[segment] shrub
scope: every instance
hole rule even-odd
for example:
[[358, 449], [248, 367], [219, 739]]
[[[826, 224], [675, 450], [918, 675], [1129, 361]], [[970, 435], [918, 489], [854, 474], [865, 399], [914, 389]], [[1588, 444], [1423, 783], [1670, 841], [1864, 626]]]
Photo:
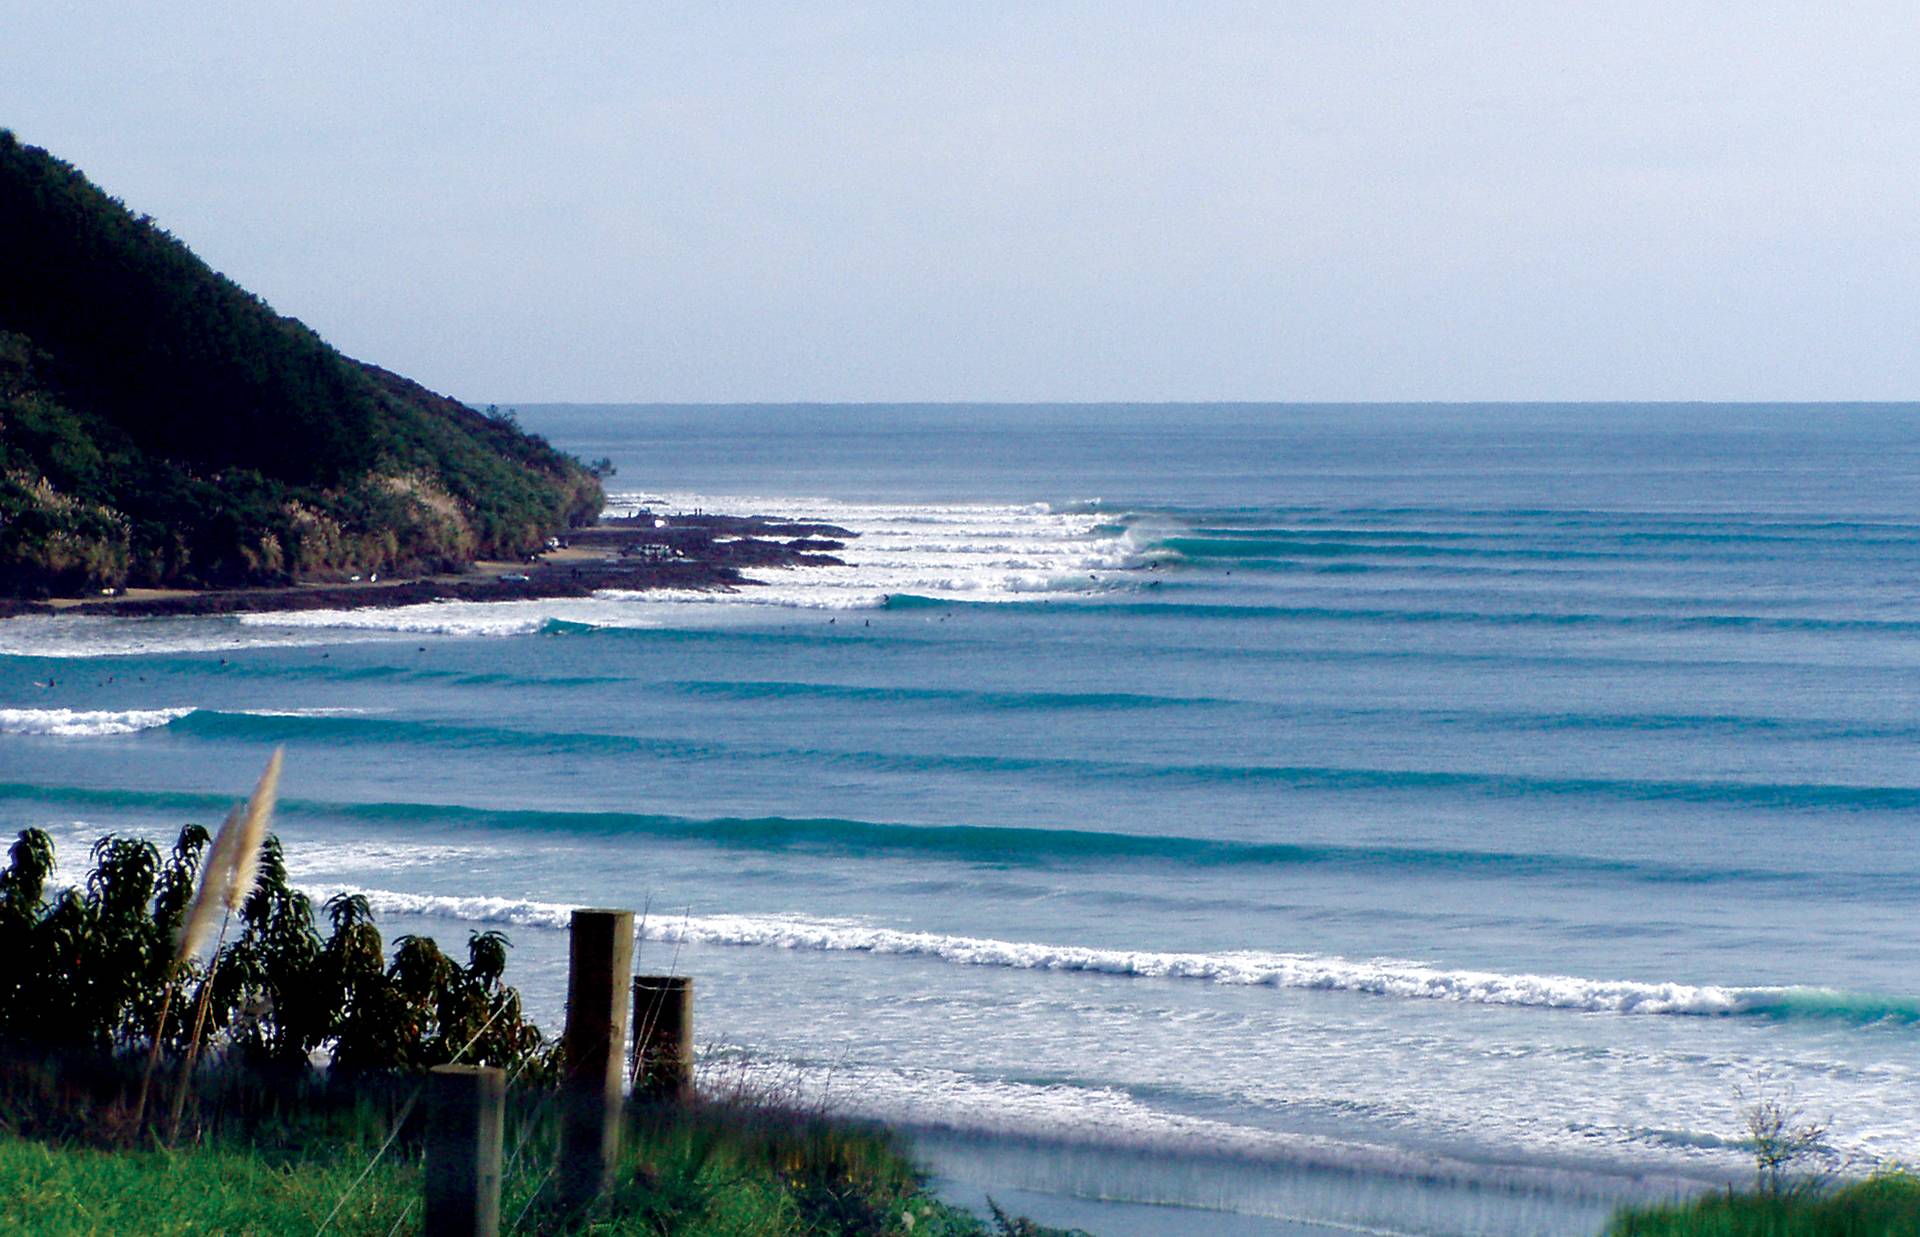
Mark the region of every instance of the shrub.
[[[327, 1050], [340, 1076], [417, 1071], [454, 1059], [541, 1074], [547, 1052], [545, 1036], [522, 1015], [519, 993], [502, 982], [510, 941], [499, 932], [472, 932], [464, 964], [448, 958], [427, 937], [400, 937], [390, 958], [364, 897], [339, 895], [324, 907], [331, 931], [320, 936], [308, 897], [288, 884], [280, 842], [270, 835], [263, 843], [257, 879], [234, 915], [235, 932], [209, 961], [175, 961], [176, 938], [208, 847], [208, 832], [189, 824], [164, 858], [147, 841], [110, 834], [95, 845], [84, 884], [48, 894], [56, 854], [50, 837], [38, 828], [20, 832], [0, 873], [0, 955], [16, 961], [0, 975], [0, 1044], [40, 1052], [88, 1052], [133, 1058], [150, 1050], [169, 981], [183, 994], [208, 989], [208, 1013], [200, 1042], [221, 1041], [234, 1059], [256, 1069], [305, 1074], [314, 1051]], [[193, 1032], [186, 1018], [175, 1018], [164, 1033], [168, 1050], [190, 1050]]]

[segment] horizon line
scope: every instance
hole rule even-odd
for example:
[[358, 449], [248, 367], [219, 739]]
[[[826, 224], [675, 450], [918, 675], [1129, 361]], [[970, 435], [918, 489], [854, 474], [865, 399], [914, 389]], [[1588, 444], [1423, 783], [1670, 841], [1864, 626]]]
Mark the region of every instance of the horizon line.
[[857, 399], [842, 400], [820, 399], [550, 399], [463, 401], [476, 408], [563, 407], [889, 408], [1034, 407], [1108, 408], [1113, 407], [1325, 407], [1348, 408], [1393, 407], [1405, 408], [1552, 407], [1704, 407], [1809, 408], [1920, 407], [1920, 396], [1901, 399], [1846, 398], [1842, 399], [1715, 399], [1693, 398], [1651, 399], [1207, 399]]

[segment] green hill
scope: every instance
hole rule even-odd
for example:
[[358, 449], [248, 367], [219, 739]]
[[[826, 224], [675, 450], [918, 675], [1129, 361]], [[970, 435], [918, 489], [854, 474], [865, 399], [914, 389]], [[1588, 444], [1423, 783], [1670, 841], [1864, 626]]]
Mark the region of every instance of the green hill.
[[132, 585], [224, 586], [445, 569], [482, 557], [517, 555], [536, 548], [549, 532], [597, 516], [602, 497], [597, 479], [542, 439], [374, 366], [343, 356], [312, 331], [214, 271], [145, 215], [135, 215], [72, 167], [0, 129], [0, 463], [0, 594], [32, 596]]

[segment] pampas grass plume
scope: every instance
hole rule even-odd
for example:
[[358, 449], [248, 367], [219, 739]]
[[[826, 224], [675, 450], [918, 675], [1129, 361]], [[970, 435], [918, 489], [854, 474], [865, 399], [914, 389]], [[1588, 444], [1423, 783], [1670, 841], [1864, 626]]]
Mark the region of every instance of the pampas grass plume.
[[177, 963], [197, 954], [213, 930], [217, 911], [225, 902], [227, 884], [231, 877], [243, 819], [244, 805], [235, 805], [217, 833], [208, 856], [201, 866], [199, 883], [180, 930], [175, 959]]
[[257, 878], [260, 857], [274, 806], [284, 751], [284, 747], [276, 747], [247, 804], [239, 825], [236, 847], [231, 859], [231, 871], [225, 883], [224, 900], [228, 911], [237, 911], [252, 892]]

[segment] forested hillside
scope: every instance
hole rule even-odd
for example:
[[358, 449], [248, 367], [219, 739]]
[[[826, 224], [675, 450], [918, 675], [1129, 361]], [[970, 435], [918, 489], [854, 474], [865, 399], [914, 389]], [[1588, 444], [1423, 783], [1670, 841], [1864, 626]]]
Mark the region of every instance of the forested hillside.
[[556, 529], [593, 518], [602, 500], [597, 479], [545, 441], [379, 368], [343, 356], [302, 323], [282, 315], [208, 266], [147, 216], [134, 214], [69, 165], [0, 129], [0, 595], [46, 595], [134, 585], [216, 586], [448, 568], [479, 557], [523, 554]]

